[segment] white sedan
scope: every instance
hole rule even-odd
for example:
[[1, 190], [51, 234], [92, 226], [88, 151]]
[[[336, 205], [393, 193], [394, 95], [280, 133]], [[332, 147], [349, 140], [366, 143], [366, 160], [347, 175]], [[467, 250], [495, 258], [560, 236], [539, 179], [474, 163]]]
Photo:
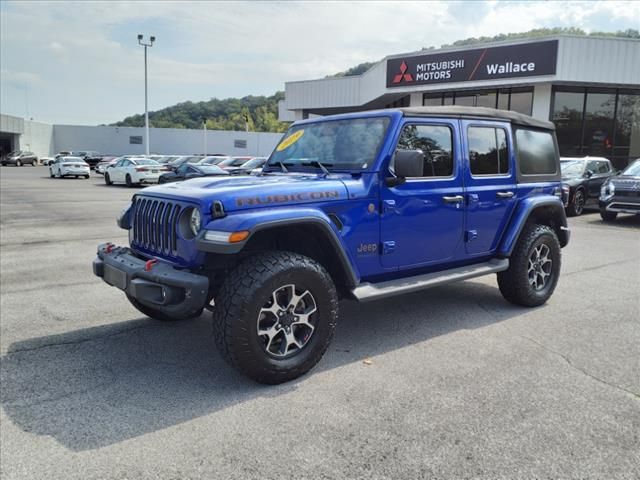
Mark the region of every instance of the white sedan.
[[128, 186], [157, 183], [161, 174], [167, 171], [165, 167], [154, 160], [143, 158], [124, 157], [120, 159], [113, 165], [109, 165], [104, 174], [105, 182], [108, 186], [114, 183], [124, 183]]
[[49, 166], [50, 178], [61, 178], [67, 176], [73, 176], [77, 178], [81, 176], [88, 180], [90, 172], [90, 167], [82, 158], [70, 156], [60, 156], [53, 161]]

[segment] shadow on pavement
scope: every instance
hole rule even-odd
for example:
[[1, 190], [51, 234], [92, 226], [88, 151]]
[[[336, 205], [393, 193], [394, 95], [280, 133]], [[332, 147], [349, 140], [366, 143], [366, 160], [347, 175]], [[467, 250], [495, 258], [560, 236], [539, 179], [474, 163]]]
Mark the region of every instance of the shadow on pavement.
[[307, 376], [284, 385], [269, 387], [253, 383], [226, 365], [216, 352], [212, 341], [209, 315], [185, 323], [164, 323], [143, 319], [16, 342], [0, 360], [1, 391], [0, 400], [6, 413], [13, 423], [25, 431], [51, 436], [71, 450], [81, 451], [99, 448], [182, 423], [258, 397], [278, 397], [306, 381], [321, 381], [320, 372], [418, 343], [425, 343], [424, 348], [429, 348], [428, 340], [458, 330], [481, 328], [522, 314], [527, 310], [505, 303], [496, 287], [472, 282], [459, 284], [366, 304], [341, 302], [341, 319], [334, 342], [319, 365]]

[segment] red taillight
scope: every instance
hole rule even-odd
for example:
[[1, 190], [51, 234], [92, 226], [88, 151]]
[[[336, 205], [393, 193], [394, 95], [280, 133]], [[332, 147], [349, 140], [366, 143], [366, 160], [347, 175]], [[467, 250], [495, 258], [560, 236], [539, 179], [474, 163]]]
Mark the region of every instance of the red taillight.
[[148, 170], [144, 167], [137, 167], [135, 170], [138, 172], [142, 172]]

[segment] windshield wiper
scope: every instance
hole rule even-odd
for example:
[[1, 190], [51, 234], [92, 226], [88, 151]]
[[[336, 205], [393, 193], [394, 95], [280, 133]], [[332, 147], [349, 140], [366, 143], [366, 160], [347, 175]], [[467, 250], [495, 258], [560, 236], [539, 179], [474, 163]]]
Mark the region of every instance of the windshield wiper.
[[[318, 160], [313, 160], [311, 161], [302, 163], [301, 165], [306, 166], [315, 166], [321, 169], [325, 175], [326, 176], [330, 175], [330, 171], [328, 170], [324, 164], [323, 164]], [[327, 165], [331, 166], [334, 164], [328, 164]]]

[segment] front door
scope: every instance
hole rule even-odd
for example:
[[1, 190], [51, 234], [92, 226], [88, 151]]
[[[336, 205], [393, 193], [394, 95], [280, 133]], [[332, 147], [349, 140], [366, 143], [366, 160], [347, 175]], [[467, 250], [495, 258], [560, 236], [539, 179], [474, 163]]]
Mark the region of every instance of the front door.
[[[454, 260], [461, 245], [464, 217], [464, 194], [460, 156], [454, 140], [458, 134], [458, 122], [454, 120], [408, 120], [400, 132], [396, 150], [422, 150], [425, 156], [422, 175], [406, 179], [405, 183], [392, 187], [383, 184], [381, 188], [381, 260], [383, 267], [391, 269], [403, 269], [434, 265]], [[392, 159], [390, 169], [394, 169]]]
[[472, 257], [491, 254], [496, 249], [502, 233], [516, 202], [517, 192], [513, 143], [508, 124], [488, 121], [462, 121], [462, 126], [465, 133], [464, 150], [464, 179], [466, 190], [465, 248], [468, 255]]

